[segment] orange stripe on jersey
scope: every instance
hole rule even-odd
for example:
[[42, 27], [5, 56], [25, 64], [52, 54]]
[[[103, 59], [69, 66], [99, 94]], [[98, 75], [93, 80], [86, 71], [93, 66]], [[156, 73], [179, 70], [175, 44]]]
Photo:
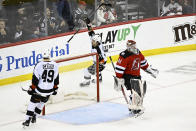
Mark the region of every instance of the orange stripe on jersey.
[[54, 89], [58, 88], [57, 85], [54, 85], [53, 89], [54, 87]]
[[33, 83], [31, 87], [33, 89], [35, 89], [36, 87]]

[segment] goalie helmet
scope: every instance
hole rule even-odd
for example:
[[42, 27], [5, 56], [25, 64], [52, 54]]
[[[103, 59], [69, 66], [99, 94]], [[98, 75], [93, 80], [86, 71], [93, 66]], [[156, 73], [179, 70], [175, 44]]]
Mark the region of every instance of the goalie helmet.
[[126, 44], [127, 48], [128, 51], [134, 53], [135, 54], [139, 54], [139, 51], [136, 46], [136, 42], [133, 40], [128, 40]]

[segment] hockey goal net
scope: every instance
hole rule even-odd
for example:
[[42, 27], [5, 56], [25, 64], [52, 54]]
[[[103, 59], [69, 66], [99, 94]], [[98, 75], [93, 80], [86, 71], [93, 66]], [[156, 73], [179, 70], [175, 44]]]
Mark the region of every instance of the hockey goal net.
[[[80, 84], [83, 80], [84, 82], [84, 70], [90, 66], [94, 63], [93, 59], [95, 59], [97, 63], [98, 63], [98, 57], [97, 53], [90, 53], [88, 54], [87, 54], [71, 57], [63, 59], [57, 60], [55, 61], [58, 63], [59, 69], [59, 85], [58, 94], [54, 96], [51, 95], [51, 96], [46, 106], [46, 107], [52, 104], [63, 102], [70, 100], [79, 100], [99, 102], [100, 98], [99, 91], [99, 76], [98, 69], [99, 64], [96, 63], [95, 74], [90, 77], [92, 78], [91, 81], [90, 85], [89, 85], [85, 87], [81, 87]], [[43, 111], [43, 116], [45, 113], [45, 108]], [[94, 82], [92, 82], [93, 78], [94, 80]]]

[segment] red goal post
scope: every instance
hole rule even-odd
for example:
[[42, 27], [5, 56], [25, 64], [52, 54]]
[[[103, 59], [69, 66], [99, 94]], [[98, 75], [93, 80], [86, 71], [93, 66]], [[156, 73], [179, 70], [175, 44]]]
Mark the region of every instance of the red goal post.
[[[69, 57], [64, 59], [60, 59], [55, 61], [57, 63], [64, 62], [77, 59], [91, 56], [96, 56], [96, 63], [99, 63], [99, 58], [97, 53], [90, 53], [86, 54], [77, 56]], [[99, 96], [100, 98], [99, 91], [99, 64], [96, 64], [96, 74], [97, 88], [97, 102], [101, 101], [100, 100]]]

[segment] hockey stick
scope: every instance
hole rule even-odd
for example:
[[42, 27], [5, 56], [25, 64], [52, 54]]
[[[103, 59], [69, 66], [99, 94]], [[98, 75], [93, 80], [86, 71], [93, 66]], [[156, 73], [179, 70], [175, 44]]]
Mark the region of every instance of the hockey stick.
[[[112, 5], [108, 3], [101, 3], [93, 12], [89, 14], [89, 18], [91, 18], [101, 6], [105, 5], [106, 6], [110, 6], [111, 8]], [[80, 31], [80, 28], [76, 30], [76, 31], [70, 38], [67, 42], [68, 43], [72, 40], [75, 35]], [[79, 19], [85, 16], [83, 15], [82, 14], [79, 18]]]
[[23, 91], [27, 92], [28, 90], [23, 88], [21, 85], [22, 92]]
[[[22, 91], [27, 92], [28, 92], [28, 89], [25, 89], [25, 88], [21, 86]], [[35, 92], [32, 94], [36, 95], [40, 95], [38, 93]]]
[[[121, 90], [125, 100], [127, 104], [129, 103], [124, 90], [123, 86], [121, 86]], [[113, 67], [115, 73], [115, 67], [111, 56], [109, 56], [111, 62]]]

